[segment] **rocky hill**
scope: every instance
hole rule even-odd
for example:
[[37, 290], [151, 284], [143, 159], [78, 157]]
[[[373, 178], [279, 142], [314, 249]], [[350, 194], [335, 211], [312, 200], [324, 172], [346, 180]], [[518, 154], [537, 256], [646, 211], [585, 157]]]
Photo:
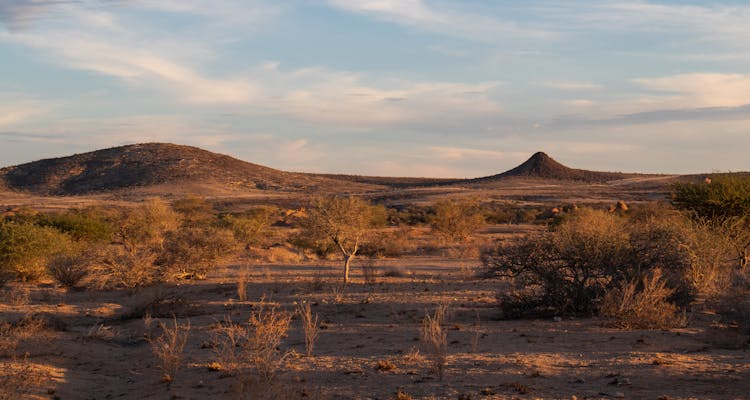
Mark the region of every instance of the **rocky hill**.
[[6, 185], [10, 189], [42, 194], [63, 195], [81, 194], [155, 185], [187, 183], [213, 184], [241, 189], [251, 189], [291, 191], [326, 189], [335, 190], [343, 185], [349, 187], [357, 184], [350, 182], [341, 182], [333, 179], [305, 174], [285, 172], [193, 147], [163, 143], [148, 143], [116, 147], [59, 158], [46, 159], [0, 169], [0, 186]]
[[475, 179], [474, 181], [494, 181], [506, 178], [518, 177], [527, 178], [539, 178], [552, 180], [594, 182], [603, 182], [622, 179], [636, 176], [639, 174], [629, 174], [614, 172], [601, 172], [570, 168], [556, 161], [543, 152], [537, 152], [530, 157], [527, 161], [516, 167], [500, 174]]

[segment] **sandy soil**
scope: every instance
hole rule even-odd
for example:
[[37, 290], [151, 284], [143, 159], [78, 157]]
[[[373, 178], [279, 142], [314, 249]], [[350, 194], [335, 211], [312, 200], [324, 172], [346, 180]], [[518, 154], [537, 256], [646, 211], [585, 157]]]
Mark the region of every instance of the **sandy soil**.
[[[379, 260], [374, 263], [379, 273], [375, 284], [365, 284], [359, 268], [354, 270], [354, 281], [343, 291], [337, 290], [342, 272], [338, 263], [285, 266], [232, 265], [222, 269], [203, 281], [137, 291], [65, 291], [52, 285], [14, 285], [0, 304], [0, 318], [11, 321], [30, 314], [46, 319], [48, 328], [21, 346], [33, 364], [50, 374], [34, 398], [85, 399], [167, 399], [237, 398], [234, 378], [208, 367], [216, 359], [211, 347], [212, 332], [221, 320], [244, 321], [262, 296], [291, 312], [298, 301], [308, 300], [320, 318], [322, 329], [312, 357], [305, 356], [301, 324], [296, 317], [279, 350], [291, 352], [278, 376], [278, 398], [383, 399], [561, 399], [606, 398], [653, 399], [750, 399], [750, 354], [747, 350], [726, 348], [711, 325], [717, 318], [697, 307], [688, 328], [670, 331], [622, 331], [608, 328], [598, 319], [532, 320], [498, 321], [494, 294], [504, 286], [498, 281], [474, 280], [470, 273], [477, 262], [414, 257], [400, 260]], [[170, 384], [163, 383], [149, 344], [139, 307], [157, 297], [170, 299], [153, 314], [165, 321], [174, 312], [181, 323], [190, 322], [191, 329], [185, 355], [186, 365]], [[429, 350], [420, 343], [419, 326], [424, 315], [441, 303], [449, 303], [449, 315], [444, 325], [449, 343], [447, 364], [442, 381], [429, 368]], [[239, 302], [235, 283], [240, 273], [249, 273], [248, 300]], [[378, 369], [378, 361], [391, 366]]]

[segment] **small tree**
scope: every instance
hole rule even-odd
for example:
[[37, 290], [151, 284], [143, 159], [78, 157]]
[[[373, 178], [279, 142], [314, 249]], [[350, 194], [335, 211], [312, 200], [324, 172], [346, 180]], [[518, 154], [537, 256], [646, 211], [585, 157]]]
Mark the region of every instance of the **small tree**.
[[434, 205], [435, 215], [431, 218], [430, 223], [434, 232], [443, 237], [454, 242], [464, 242], [480, 227], [485, 224], [485, 219], [481, 212], [478, 200], [471, 198], [465, 198], [463, 199], [454, 199], [439, 201]]
[[313, 199], [307, 212], [307, 217], [302, 221], [303, 232], [305, 236], [328, 240], [336, 246], [344, 257], [344, 282], [348, 283], [351, 262], [359, 250], [369, 230], [375, 223], [376, 216], [383, 215], [378, 209], [367, 201], [356, 197], [328, 197]]

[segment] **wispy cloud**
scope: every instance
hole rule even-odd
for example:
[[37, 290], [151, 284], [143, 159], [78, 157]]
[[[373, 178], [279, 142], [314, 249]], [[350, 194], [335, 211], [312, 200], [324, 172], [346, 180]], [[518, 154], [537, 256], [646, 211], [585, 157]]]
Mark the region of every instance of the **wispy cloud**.
[[519, 24], [513, 21], [465, 11], [469, 8], [460, 2], [450, 3], [443, 2], [438, 4], [424, 0], [328, 0], [329, 4], [334, 7], [351, 12], [372, 16], [376, 18], [427, 32], [484, 42], [493, 42], [509, 36], [537, 39], [548, 39], [556, 36], [552, 32], [531, 26]]
[[545, 82], [533, 82], [532, 85], [548, 88], [560, 90], [573, 91], [584, 91], [599, 90], [603, 89], [603, 86], [599, 84], [591, 82], [562, 81], [547, 81]]
[[463, 118], [502, 112], [502, 106], [490, 99], [489, 92], [499, 82], [489, 82], [474, 84], [428, 81], [420, 82], [416, 81], [386, 80], [382, 82], [367, 82], [367, 74], [330, 70], [323, 68], [307, 68], [284, 71], [277, 63], [270, 63], [255, 71], [254, 75], [262, 81], [263, 98], [256, 106], [270, 113], [282, 113], [301, 120], [322, 124], [344, 125], [360, 129], [386, 125], [452, 118], [459, 114]]
[[669, 106], [676, 106], [693, 108], [716, 107], [735, 107], [750, 104], [750, 75], [743, 74], [694, 73], [654, 78], [641, 78], [633, 80], [638, 84], [655, 91], [666, 93], [662, 104]]

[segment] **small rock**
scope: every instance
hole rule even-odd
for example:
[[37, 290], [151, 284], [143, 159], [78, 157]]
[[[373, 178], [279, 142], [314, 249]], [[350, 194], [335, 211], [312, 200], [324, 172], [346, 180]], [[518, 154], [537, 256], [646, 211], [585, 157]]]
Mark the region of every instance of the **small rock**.
[[556, 316], [553, 318], [554, 322], [561, 322], [562, 320], [562, 318], [558, 316]]
[[616, 392], [614, 395], [615, 398], [625, 398], [625, 394], [622, 392]]

